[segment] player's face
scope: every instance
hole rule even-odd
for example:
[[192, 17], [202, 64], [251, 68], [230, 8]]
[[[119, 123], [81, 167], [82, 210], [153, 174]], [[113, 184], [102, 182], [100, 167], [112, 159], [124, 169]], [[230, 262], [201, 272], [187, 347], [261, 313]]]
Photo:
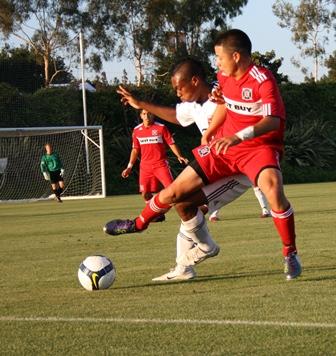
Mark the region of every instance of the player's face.
[[198, 81], [196, 77], [194, 77], [190, 80], [183, 78], [183, 76], [178, 73], [176, 73], [171, 79], [172, 86], [177, 95], [183, 103], [184, 102], [188, 102], [197, 101], [199, 98], [198, 88], [197, 83]]
[[153, 124], [154, 120], [154, 119], [150, 114], [148, 111], [144, 110], [143, 109], [140, 113], [140, 116], [144, 124], [144, 126], [151, 126]]
[[50, 155], [52, 152], [52, 147], [50, 145], [46, 145], [45, 148], [47, 154]]
[[218, 68], [224, 75], [229, 76], [233, 76], [235, 77], [238, 70], [238, 64], [240, 57], [239, 53], [237, 52], [231, 52], [233, 51], [225, 48], [226, 47], [220, 46], [215, 46], [216, 62]]

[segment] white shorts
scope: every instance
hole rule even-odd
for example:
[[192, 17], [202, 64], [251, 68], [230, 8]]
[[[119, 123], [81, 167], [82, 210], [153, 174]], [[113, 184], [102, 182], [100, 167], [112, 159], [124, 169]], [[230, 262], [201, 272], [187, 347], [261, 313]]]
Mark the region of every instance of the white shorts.
[[207, 197], [208, 203], [209, 214], [217, 210], [238, 198], [249, 189], [252, 185], [251, 181], [244, 175], [233, 175], [235, 176], [226, 177], [219, 180], [215, 182], [203, 187], [202, 190]]

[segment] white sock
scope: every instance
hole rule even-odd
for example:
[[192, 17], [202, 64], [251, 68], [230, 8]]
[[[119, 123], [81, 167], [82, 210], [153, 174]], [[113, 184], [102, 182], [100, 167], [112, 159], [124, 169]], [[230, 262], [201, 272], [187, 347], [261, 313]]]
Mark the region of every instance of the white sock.
[[206, 251], [210, 251], [215, 247], [215, 243], [209, 233], [208, 226], [207, 228], [206, 220], [203, 213], [199, 209], [195, 217], [187, 221], [182, 221], [180, 229], [181, 233], [194, 241], [193, 242], [197, 244], [201, 250]]
[[212, 218], [217, 218], [218, 216], [218, 210], [216, 210], [210, 214], [209, 219]]
[[176, 241], [176, 257], [183, 255], [192, 248], [193, 248], [195, 244], [193, 240], [189, 237], [183, 234], [180, 227], [180, 230], [177, 236]]
[[[257, 198], [260, 205], [262, 209], [266, 209], [268, 212], [268, 207], [267, 209], [268, 204], [267, 200], [265, 196], [262, 191], [261, 191], [259, 187], [253, 187], [254, 192], [256, 197]], [[263, 211], [264, 213], [264, 210]]]
[[[188, 237], [181, 232], [181, 228], [180, 226], [180, 230], [177, 235], [176, 242], [176, 260], [182, 255], [183, 255], [188, 251], [194, 247], [195, 245], [194, 241], [189, 237]], [[180, 266], [177, 262], [176, 269], [181, 273], [185, 272], [188, 267], [181, 265]]]

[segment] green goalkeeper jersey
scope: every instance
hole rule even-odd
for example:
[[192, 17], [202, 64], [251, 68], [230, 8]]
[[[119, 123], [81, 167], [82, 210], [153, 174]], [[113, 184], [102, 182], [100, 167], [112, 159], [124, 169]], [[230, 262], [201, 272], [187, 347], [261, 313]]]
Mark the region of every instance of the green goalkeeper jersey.
[[42, 156], [40, 165], [41, 171], [42, 173], [47, 172], [53, 172], [59, 170], [61, 170], [63, 167], [62, 163], [57, 152], [53, 152], [51, 155], [46, 154]]

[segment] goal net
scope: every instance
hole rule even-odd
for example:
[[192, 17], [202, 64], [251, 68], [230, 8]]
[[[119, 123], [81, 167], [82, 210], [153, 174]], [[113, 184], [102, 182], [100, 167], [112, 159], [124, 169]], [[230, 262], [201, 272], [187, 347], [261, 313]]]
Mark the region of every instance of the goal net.
[[49, 181], [44, 180], [40, 167], [41, 158], [45, 153], [44, 144], [50, 142], [54, 151], [58, 152], [64, 168], [64, 180], [65, 188], [61, 198], [97, 198], [106, 197], [102, 126], [88, 126], [86, 127], [60, 127], [22, 128], [0, 129], [0, 202], [9, 201], [49, 199], [54, 198]]

